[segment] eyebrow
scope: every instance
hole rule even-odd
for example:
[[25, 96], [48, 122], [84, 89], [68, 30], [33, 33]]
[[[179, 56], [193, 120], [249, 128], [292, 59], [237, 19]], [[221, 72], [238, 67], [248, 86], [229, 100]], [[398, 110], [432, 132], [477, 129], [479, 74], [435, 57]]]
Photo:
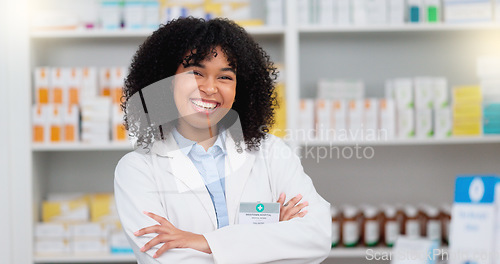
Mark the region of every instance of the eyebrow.
[[[190, 63], [183, 67], [186, 67], [184, 68], [193, 67], [199, 67], [203, 69], [205, 69], [205, 65], [198, 63]], [[221, 68], [221, 71], [229, 71], [234, 73], [235, 75], [236, 73], [236, 72], [233, 68], [229, 67], [225, 67], [227, 68]]]

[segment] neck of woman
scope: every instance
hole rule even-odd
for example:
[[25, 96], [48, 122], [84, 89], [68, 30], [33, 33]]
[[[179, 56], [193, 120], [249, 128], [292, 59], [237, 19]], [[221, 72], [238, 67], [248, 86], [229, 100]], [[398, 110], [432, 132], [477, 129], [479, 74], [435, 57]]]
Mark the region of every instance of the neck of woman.
[[218, 130], [217, 125], [211, 127], [205, 128], [197, 128], [189, 125], [179, 120], [177, 127], [178, 132], [185, 138], [196, 142], [200, 145], [207, 151], [210, 147], [214, 145], [214, 144], [217, 139], [218, 134]]

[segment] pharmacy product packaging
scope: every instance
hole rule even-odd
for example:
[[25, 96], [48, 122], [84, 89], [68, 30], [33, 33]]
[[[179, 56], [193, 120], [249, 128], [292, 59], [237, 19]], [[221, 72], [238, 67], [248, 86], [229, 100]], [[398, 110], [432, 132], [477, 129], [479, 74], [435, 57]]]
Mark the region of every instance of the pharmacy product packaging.
[[317, 99], [315, 106], [315, 120], [316, 138], [320, 140], [328, 140], [330, 137], [330, 131], [331, 109], [331, 101], [323, 99]]
[[124, 125], [124, 114], [122, 109], [120, 105], [116, 104], [115, 103], [112, 107], [111, 122], [112, 122], [111, 126], [112, 130], [112, 141], [117, 142], [125, 142], [127, 139], [127, 132]]
[[414, 79], [414, 89], [415, 107], [418, 109], [431, 109], [433, 106], [434, 84], [433, 86], [434, 82], [433, 78], [429, 77], [418, 77]]
[[441, 4], [441, 0], [423, 0], [424, 2], [424, 21], [428, 23], [437, 23], [442, 21], [442, 11], [441, 13], [442, 8]]
[[88, 202], [86, 197], [82, 195], [77, 195], [73, 196], [50, 197], [42, 203], [42, 222], [85, 222], [89, 220], [89, 209]]
[[51, 80], [51, 84], [49, 89], [50, 91], [49, 101], [54, 104], [61, 104], [66, 103], [63, 98], [67, 97], [67, 87], [68, 89], [67, 82], [67, 69], [56, 67], [58, 68], [52, 68], [51, 71], [51, 77], [50, 75]]
[[393, 99], [389, 99], [381, 99], [379, 105], [379, 111], [380, 115], [379, 122], [379, 132], [380, 130], [379, 140], [386, 140], [395, 138], [396, 132], [396, 118], [395, 103]]
[[406, 19], [406, 11], [405, 13], [406, 8], [405, 1], [397, 0], [387, 0], [388, 10], [389, 14], [388, 15], [389, 24], [394, 25], [400, 25], [405, 23]]
[[394, 97], [396, 101], [396, 106], [398, 109], [402, 109], [406, 108], [411, 109], [414, 107], [413, 86], [413, 84], [412, 79], [406, 78], [401, 78], [399, 79], [394, 79], [392, 83], [393, 85], [393, 89]]
[[68, 68], [67, 71], [67, 81], [68, 91], [63, 101], [68, 105], [78, 105], [80, 102], [82, 85], [83, 83], [82, 68], [78, 68], [74, 67], [72, 68]]
[[408, 18], [408, 22], [413, 23], [419, 23], [423, 22], [424, 6], [423, 1], [425, 0], [407, 0]]
[[70, 248], [68, 240], [63, 238], [52, 238], [48, 239], [40, 238], [36, 238], [34, 242], [34, 253], [39, 256], [50, 255], [59, 255], [71, 253], [71, 248]]
[[[399, 236], [395, 243], [389, 259], [392, 259], [391, 264], [435, 264], [441, 257], [439, 254], [443, 252], [439, 248], [439, 243], [433, 240], [425, 238], [418, 237], [416, 238], [404, 236]], [[374, 254], [369, 254], [367, 260], [376, 260], [376, 255]]]
[[69, 230], [70, 234], [73, 239], [83, 239], [92, 238], [103, 239], [107, 239], [109, 235], [109, 231], [108, 226], [102, 223], [90, 222], [85, 222], [83, 223], [74, 223], [69, 225]]
[[97, 69], [94, 67], [83, 67], [82, 70], [82, 81], [80, 93], [82, 98], [87, 97], [94, 97], [99, 95], [98, 92], [98, 86]]
[[364, 109], [363, 126], [365, 139], [369, 139], [376, 140], [378, 135], [379, 127], [378, 128], [379, 120], [379, 100], [375, 98], [369, 98], [364, 100]]
[[36, 68], [35, 69], [35, 79], [34, 77], [35, 85], [35, 103], [38, 104], [48, 104], [50, 99], [49, 96], [49, 87], [51, 86], [50, 82], [51, 70], [49, 67], [38, 67]]
[[347, 128], [347, 120], [348, 104], [346, 100], [333, 100], [331, 106], [331, 121], [330, 126], [333, 131], [334, 135], [334, 141], [341, 133], [345, 133]]
[[494, 264], [499, 263], [495, 252], [498, 254], [500, 239], [500, 220], [499, 216], [500, 204], [500, 180], [497, 175], [465, 175], [456, 177], [454, 203], [452, 209], [450, 242], [449, 244], [450, 264], [463, 264], [467, 263], [486, 264]]
[[299, 26], [303, 26], [311, 24], [311, 20], [312, 20], [310, 12], [310, 5], [312, 5], [312, 1], [308, 0], [297, 0], [298, 16], [298, 24]]
[[359, 99], [357, 100], [349, 100], [348, 117], [348, 138], [351, 140], [363, 140], [363, 129], [364, 107], [364, 99]]
[[116, 231], [115, 231], [110, 234], [109, 243], [111, 254], [133, 254], [133, 251], [131, 247], [123, 230], [118, 230]]
[[49, 142], [50, 127], [49, 124], [49, 105], [45, 104], [34, 104], [32, 110], [32, 127], [33, 131], [32, 132], [33, 142], [40, 143]]
[[[269, 26], [283, 26], [283, 24], [284, 0], [266, 0], [266, 25]], [[334, 0], [330, 0], [331, 3]], [[332, 8], [332, 13], [333, 11], [333, 6]]]
[[159, 27], [160, 23], [160, 5], [158, 1], [154, 0], [145, 0], [143, 4], [144, 4], [144, 27], [150, 29], [156, 29]]
[[299, 105], [299, 113], [298, 124], [299, 130], [296, 135], [297, 139], [302, 140], [310, 140], [314, 139], [315, 135], [315, 121], [314, 123], [315, 99], [301, 99]]
[[112, 103], [115, 104], [120, 104], [122, 95], [123, 95], [123, 89], [125, 77], [127, 76], [127, 69], [124, 67], [116, 67], [112, 69], [111, 86], [111, 91]]
[[433, 78], [433, 107], [437, 109], [449, 106], [449, 92], [447, 79], [443, 77]]
[[335, 0], [318, 0], [319, 7], [318, 10], [318, 24], [324, 26], [332, 25], [336, 23], [336, 9]]
[[493, 17], [493, 6], [491, 0], [443, 0], [444, 8], [444, 19], [446, 23], [459, 23], [482, 22], [491, 22]]
[[433, 115], [432, 117], [433, 112], [431, 108], [421, 108], [415, 110], [415, 127], [416, 137], [419, 138], [429, 138], [433, 137], [434, 133], [433, 128]]
[[337, 18], [338, 18], [337, 22], [339, 26], [347, 26], [351, 25], [352, 21], [351, 14], [351, 1], [349, 0], [336, 0], [337, 12]]
[[121, 28], [122, 11], [121, 1], [115, 0], [103, 0], [101, 3], [99, 15], [101, 23], [101, 27], [106, 30], [116, 30]]
[[110, 138], [111, 108], [111, 101], [110, 97], [95, 97], [93, 98], [87, 98], [82, 101], [81, 110], [82, 115], [81, 132], [81, 136], [82, 142], [89, 143], [105, 143], [109, 142]]
[[483, 106], [483, 130], [484, 134], [500, 134], [500, 102], [495, 102], [497, 103], [485, 103]]
[[112, 193], [98, 193], [90, 195], [90, 217], [92, 222], [105, 223], [113, 224], [114, 225], [118, 223], [119, 219], [114, 200], [114, 197]]
[[99, 73], [99, 96], [110, 96], [111, 94], [111, 88], [112, 82], [111, 84], [112, 72], [112, 68], [108, 67], [103, 67], [105, 68], [100, 68]]
[[66, 105], [61, 107], [63, 122], [63, 141], [68, 142], [72, 142], [74, 143], [79, 141], [80, 122], [79, 109], [78, 105], [75, 104], [71, 105]]
[[450, 107], [441, 107], [443, 108], [438, 108], [434, 109], [434, 136], [437, 138], [446, 138], [451, 136], [452, 134], [452, 113]]
[[397, 133], [399, 138], [413, 138], [415, 135], [415, 110], [411, 108], [401, 108], [397, 109]]
[[35, 224], [35, 238], [38, 239], [65, 239], [69, 238], [71, 234], [70, 233], [69, 225], [64, 223], [49, 223], [39, 222]]
[[63, 124], [64, 126], [63, 117], [63, 106], [58, 104], [49, 104], [48, 107], [48, 115], [49, 137], [49, 141], [52, 143], [57, 143], [62, 141], [63, 131]]
[[352, 20], [353, 24], [357, 26], [361, 25], [365, 25], [368, 23], [367, 18], [367, 10], [366, 5], [369, 0], [351, 0]]
[[387, 0], [366, 0], [365, 6], [366, 14], [366, 18], [367, 22], [371, 25], [384, 25], [388, 23], [388, 9]]
[[71, 240], [70, 245], [73, 254], [103, 254], [108, 253], [110, 252], [110, 248], [107, 239], [95, 238], [81, 238], [75, 237]]
[[126, 29], [140, 29], [144, 27], [145, 14], [144, 13], [144, 6], [142, 2], [143, 1], [130, 0], [126, 0], [124, 1], [123, 10], [123, 17], [124, 25]]

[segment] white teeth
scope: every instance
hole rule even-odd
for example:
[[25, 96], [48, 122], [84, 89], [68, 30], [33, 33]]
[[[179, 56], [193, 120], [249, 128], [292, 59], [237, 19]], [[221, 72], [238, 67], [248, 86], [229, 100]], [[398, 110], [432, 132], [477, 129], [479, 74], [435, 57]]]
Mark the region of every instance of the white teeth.
[[218, 105], [215, 103], [210, 103], [196, 100], [192, 100], [192, 101], [196, 106], [211, 110], [212, 109], [213, 109]]

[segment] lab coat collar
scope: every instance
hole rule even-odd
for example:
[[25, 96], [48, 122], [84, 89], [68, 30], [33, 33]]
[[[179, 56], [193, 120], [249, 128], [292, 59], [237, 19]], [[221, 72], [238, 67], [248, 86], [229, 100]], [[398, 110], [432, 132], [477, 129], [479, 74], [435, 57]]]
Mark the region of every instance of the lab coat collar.
[[[217, 227], [217, 222], [215, 212], [212, 201], [201, 176], [194, 165], [187, 156], [182, 153], [170, 132], [165, 140], [155, 142], [152, 147], [151, 152], [161, 157], [169, 158], [171, 173], [182, 182], [186, 186], [178, 186], [179, 193], [190, 191], [197, 195], [212, 220], [215, 230]], [[226, 199], [229, 221], [230, 224], [235, 224], [235, 220], [237, 215], [241, 196], [255, 160], [253, 153], [246, 150], [246, 145], [243, 141], [240, 147], [244, 150], [238, 153], [235, 142], [229, 131], [226, 131], [225, 143], [225, 147], [227, 154], [225, 161], [225, 178]]]

